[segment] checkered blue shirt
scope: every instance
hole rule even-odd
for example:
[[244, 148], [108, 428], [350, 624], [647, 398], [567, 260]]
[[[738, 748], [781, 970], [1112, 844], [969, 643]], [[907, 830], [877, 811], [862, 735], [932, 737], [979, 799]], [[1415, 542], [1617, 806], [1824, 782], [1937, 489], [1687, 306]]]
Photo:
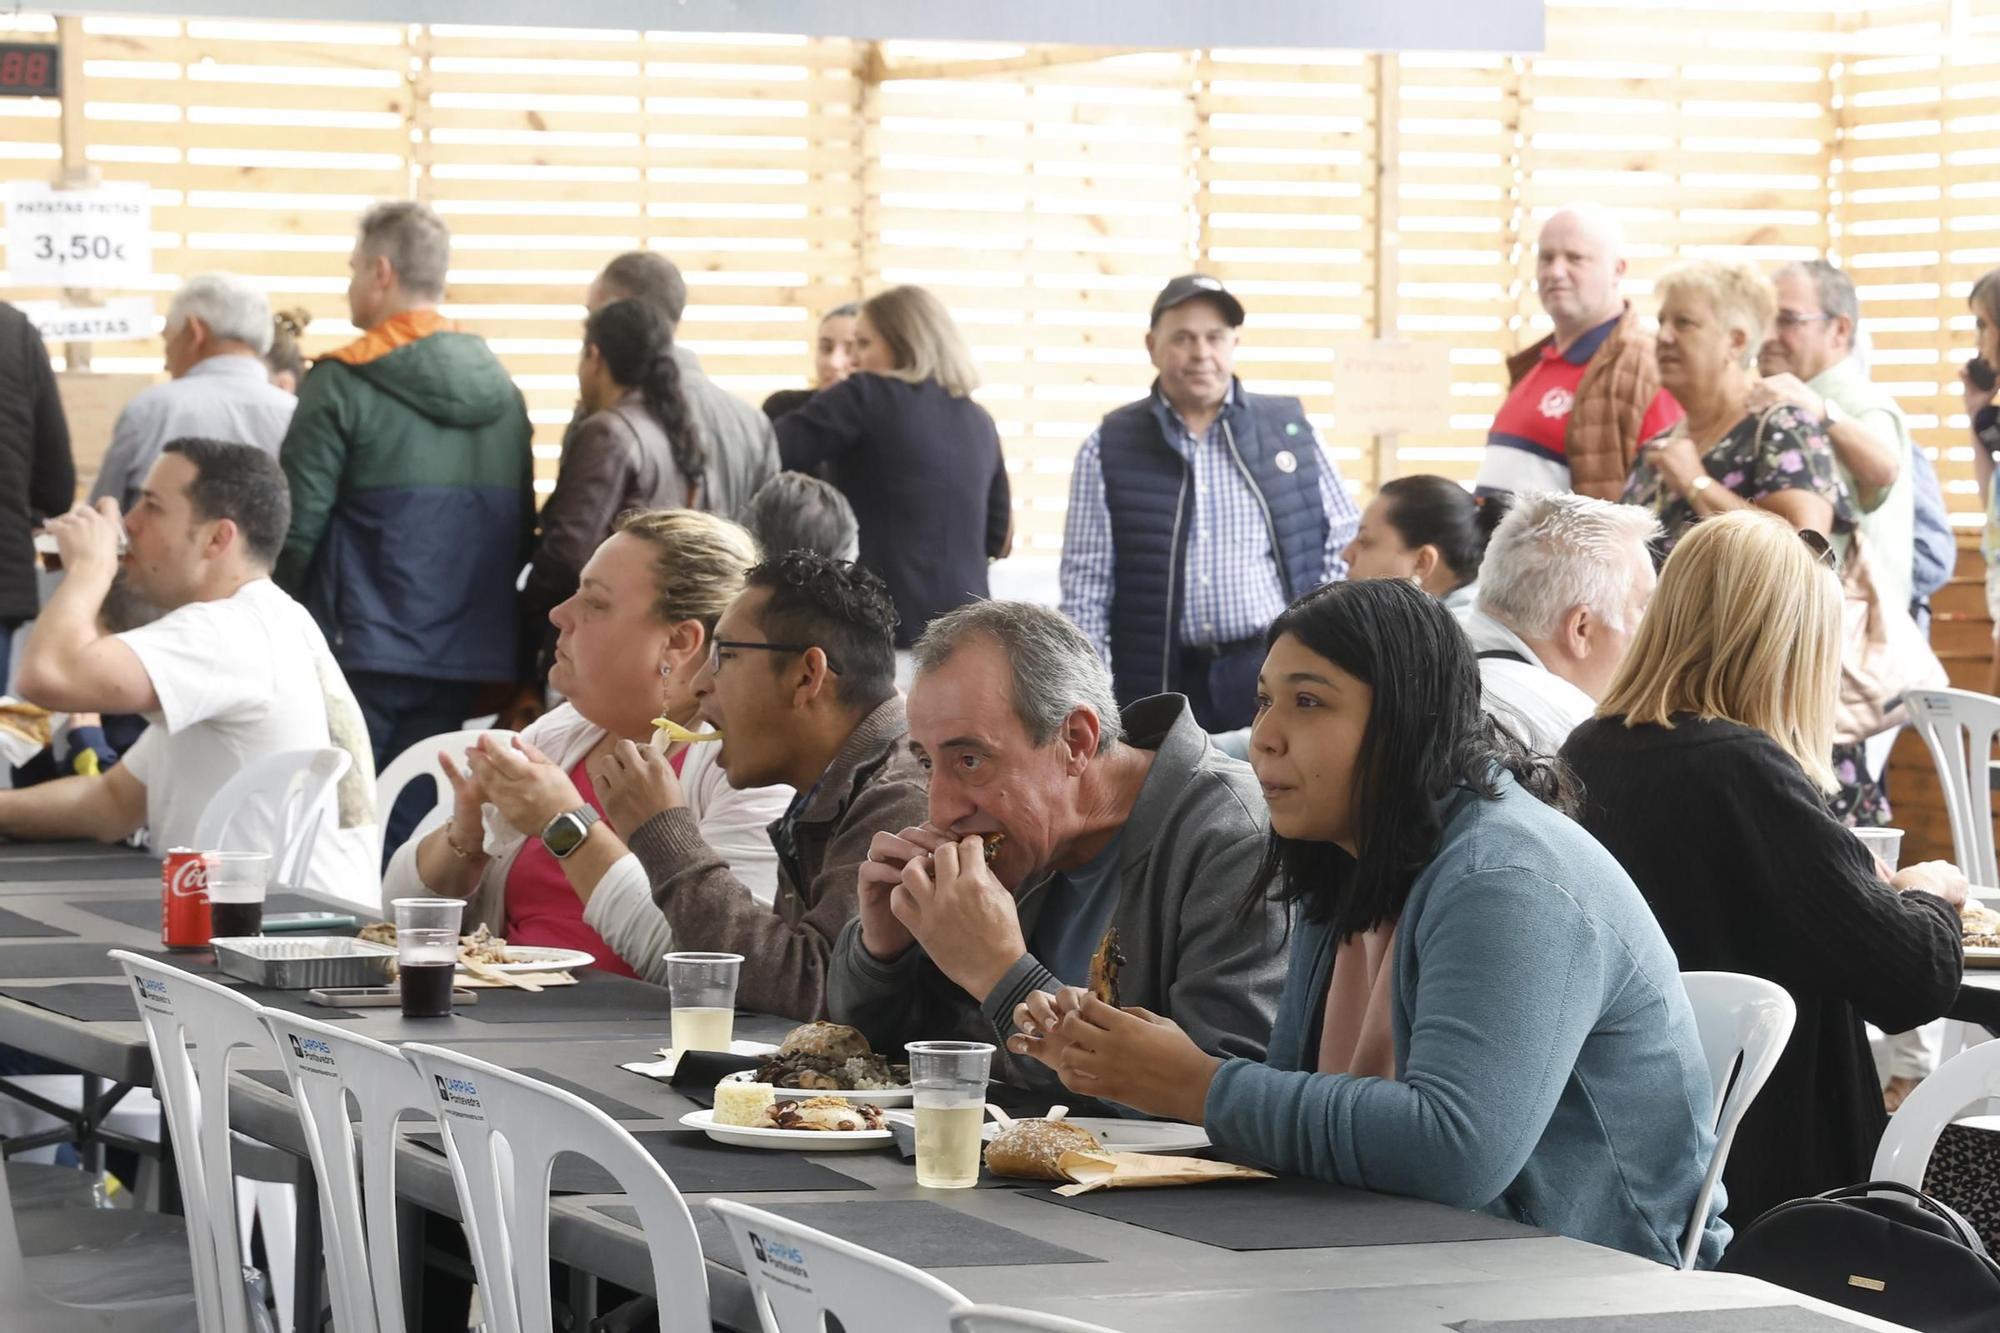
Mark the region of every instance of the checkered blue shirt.
[[[1169, 404], [1167, 411], [1176, 428], [1171, 444], [1190, 464], [1193, 480], [1179, 643], [1187, 647], [1225, 644], [1262, 634], [1287, 605], [1280, 566], [1257, 494], [1232, 462], [1219, 416], [1198, 439]], [[1099, 431], [1093, 431], [1080, 449], [1072, 474], [1060, 567], [1061, 608], [1078, 626], [1110, 663], [1110, 613], [1114, 583], [1114, 546], [1102, 468]], [[1328, 522], [1323, 569], [1326, 582], [1344, 578], [1347, 569], [1342, 553], [1358, 531], [1360, 514], [1316, 431], [1311, 440], [1320, 451], [1320, 501]]]

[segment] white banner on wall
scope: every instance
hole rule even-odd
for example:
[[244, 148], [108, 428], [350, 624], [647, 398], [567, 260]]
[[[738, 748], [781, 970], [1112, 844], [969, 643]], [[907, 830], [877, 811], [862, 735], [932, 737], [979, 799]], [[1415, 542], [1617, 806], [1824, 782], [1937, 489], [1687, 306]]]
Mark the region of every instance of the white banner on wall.
[[41, 182], [14, 182], [7, 199], [8, 279], [13, 285], [79, 288], [135, 286], [152, 275], [150, 198], [146, 184], [118, 183], [83, 189], [63, 189]]
[[130, 340], [151, 337], [155, 320], [152, 302], [146, 299], [115, 301], [100, 307], [64, 307], [49, 303], [23, 303], [19, 306], [46, 343]]

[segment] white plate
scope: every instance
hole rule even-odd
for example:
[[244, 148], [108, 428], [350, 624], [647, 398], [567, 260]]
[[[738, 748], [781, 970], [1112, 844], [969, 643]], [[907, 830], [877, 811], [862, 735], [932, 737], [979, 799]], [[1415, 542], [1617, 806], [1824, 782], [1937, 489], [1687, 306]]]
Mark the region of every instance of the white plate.
[[712, 1110], [699, 1110], [684, 1115], [679, 1122], [682, 1126], [701, 1130], [714, 1141], [726, 1144], [764, 1149], [822, 1152], [866, 1150], [888, 1146], [894, 1141], [890, 1130], [836, 1131], [806, 1131], [721, 1125], [714, 1123]]
[[[512, 961], [502, 964], [491, 964], [494, 970], [504, 974], [525, 975], [552, 973], [590, 966], [595, 963], [594, 955], [580, 950], [535, 946], [519, 946], [510, 944], [507, 951]], [[460, 972], [467, 971], [461, 963]]]
[[[898, 1088], [878, 1089], [856, 1089], [850, 1091], [773, 1088], [776, 1100], [801, 1100], [813, 1097], [831, 1095], [841, 1096], [853, 1101], [871, 1103], [881, 1107], [908, 1106], [913, 1098], [913, 1089], [906, 1086]], [[719, 1082], [741, 1084], [754, 1083], [754, 1071], [741, 1071], [726, 1076]]]
[[1205, 1131], [1198, 1126], [1177, 1122], [1139, 1120], [1116, 1117], [1087, 1117], [1065, 1116], [1065, 1120], [1096, 1135], [1108, 1151], [1159, 1154], [1187, 1153], [1209, 1147], [1211, 1142]]

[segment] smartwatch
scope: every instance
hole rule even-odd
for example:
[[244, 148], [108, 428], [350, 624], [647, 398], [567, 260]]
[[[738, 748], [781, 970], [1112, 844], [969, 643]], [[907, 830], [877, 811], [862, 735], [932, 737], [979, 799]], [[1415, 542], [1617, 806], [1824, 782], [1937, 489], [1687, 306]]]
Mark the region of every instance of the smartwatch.
[[601, 817], [596, 810], [586, 805], [557, 815], [545, 827], [540, 834], [541, 842], [557, 860], [565, 859], [579, 848], [586, 840], [591, 826], [599, 822]]
[[1715, 483], [1713, 477], [1705, 471], [1696, 476], [1689, 484], [1686, 495], [1689, 500]]

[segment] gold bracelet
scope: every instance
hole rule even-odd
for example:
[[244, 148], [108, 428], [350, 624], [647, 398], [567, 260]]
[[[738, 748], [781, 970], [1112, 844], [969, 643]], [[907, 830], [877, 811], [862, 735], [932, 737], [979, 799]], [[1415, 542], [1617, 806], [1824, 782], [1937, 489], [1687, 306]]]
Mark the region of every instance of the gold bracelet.
[[444, 840], [448, 848], [455, 857], [461, 861], [470, 861], [477, 857], [485, 857], [483, 846], [473, 851], [469, 851], [460, 847], [452, 837], [453, 825], [455, 821], [454, 817], [447, 819], [447, 824], [443, 826]]

